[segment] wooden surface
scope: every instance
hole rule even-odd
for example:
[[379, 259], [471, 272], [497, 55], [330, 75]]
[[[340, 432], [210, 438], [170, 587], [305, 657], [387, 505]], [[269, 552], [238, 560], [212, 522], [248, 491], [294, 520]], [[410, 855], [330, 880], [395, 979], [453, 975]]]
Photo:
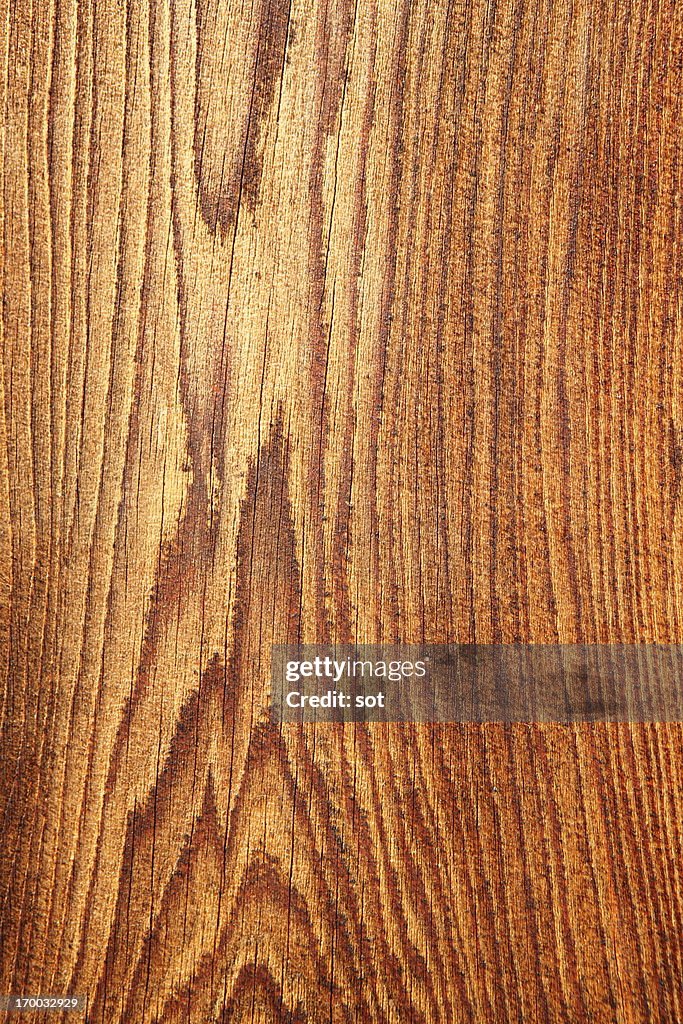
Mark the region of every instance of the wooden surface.
[[272, 641], [683, 642], [682, 471], [683, 8], [673, 0], [366, 0], [2, 0], [2, 374], [0, 378], [0, 651], [3, 673], [1, 912], [2, 992], [87, 994], [89, 1022], [287, 1022], [297, 1024], [683, 1021], [683, 733], [679, 725], [272, 727], [266, 711]]

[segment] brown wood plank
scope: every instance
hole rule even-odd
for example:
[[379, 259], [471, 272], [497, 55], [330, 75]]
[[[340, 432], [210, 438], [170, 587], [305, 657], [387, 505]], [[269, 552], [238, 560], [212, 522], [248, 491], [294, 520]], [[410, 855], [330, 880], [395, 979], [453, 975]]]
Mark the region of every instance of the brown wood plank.
[[683, 642], [681, 491], [683, 432], [683, 8], [672, 0], [510, 0], [367, 0], [2, 0], [2, 372], [0, 376], [0, 654], [3, 676], [0, 992], [87, 994], [89, 1022], [286, 1022], [290, 1024], [683, 1021], [683, 760], [679, 724], [271, 726], [266, 707], [272, 642]]

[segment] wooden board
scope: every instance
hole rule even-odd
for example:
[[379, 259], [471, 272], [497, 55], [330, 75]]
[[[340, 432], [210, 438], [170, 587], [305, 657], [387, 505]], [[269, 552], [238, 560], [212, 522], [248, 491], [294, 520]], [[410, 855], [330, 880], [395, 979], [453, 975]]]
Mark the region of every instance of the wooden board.
[[672, 0], [410, 0], [2, 0], [2, 374], [0, 378], [0, 651], [3, 673], [1, 913], [2, 993], [85, 994], [90, 1022], [474, 1023], [673, 1022], [683, 1019], [683, 736], [680, 725], [271, 725], [266, 710], [272, 642], [683, 642], [682, 430], [683, 8]]

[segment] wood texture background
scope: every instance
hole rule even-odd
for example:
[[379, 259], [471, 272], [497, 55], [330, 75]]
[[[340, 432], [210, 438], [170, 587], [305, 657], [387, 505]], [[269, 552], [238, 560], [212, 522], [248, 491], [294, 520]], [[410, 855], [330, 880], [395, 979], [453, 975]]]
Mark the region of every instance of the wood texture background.
[[2, 374], [0, 378], [0, 648], [3, 676], [0, 992], [87, 994], [89, 1022], [287, 1022], [295, 1024], [683, 1021], [683, 731], [678, 725], [272, 727], [266, 709], [272, 641], [683, 641], [683, 332], [683, 6], [667, 0], [2, 0]]

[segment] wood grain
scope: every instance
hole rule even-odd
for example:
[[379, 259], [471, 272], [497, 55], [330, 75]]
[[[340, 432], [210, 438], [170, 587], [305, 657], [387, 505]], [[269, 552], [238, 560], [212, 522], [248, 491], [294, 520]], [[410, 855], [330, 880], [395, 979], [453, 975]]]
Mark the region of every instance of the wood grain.
[[0, 992], [87, 994], [89, 1022], [287, 1022], [291, 1024], [683, 1021], [683, 735], [679, 724], [550, 726], [272, 726], [266, 714], [273, 641], [683, 642], [683, 332], [683, 8], [673, 0], [366, 0], [2, 0], [2, 373], [0, 377], [0, 653], [3, 676]]

